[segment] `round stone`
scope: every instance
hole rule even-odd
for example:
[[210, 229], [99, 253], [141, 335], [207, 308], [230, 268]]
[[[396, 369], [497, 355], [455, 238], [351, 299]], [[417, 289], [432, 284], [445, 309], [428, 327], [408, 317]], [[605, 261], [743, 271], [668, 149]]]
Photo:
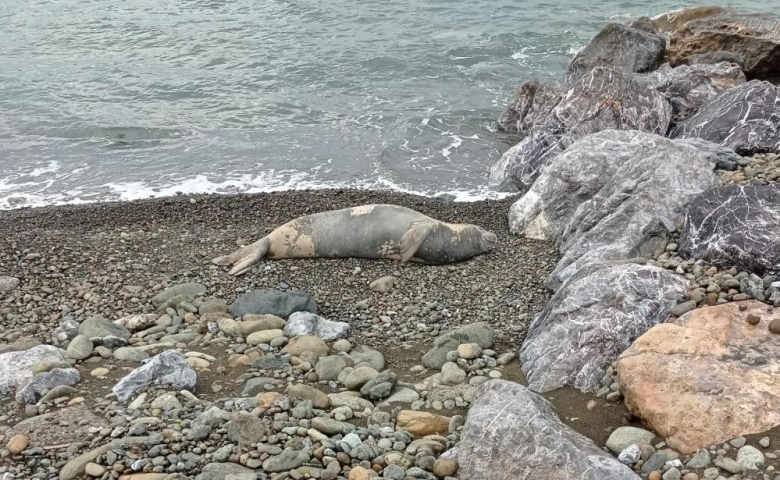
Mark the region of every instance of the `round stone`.
[[776, 318], [769, 323], [768, 329], [771, 333], [780, 334], [780, 319]]
[[85, 469], [85, 473], [90, 476], [95, 477], [102, 477], [106, 470], [103, 466], [91, 462], [86, 465]]
[[109, 374], [110, 371], [106, 368], [102, 367], [98, 367], [90, 371], [90, 375], [94, 377], [104, 377]]
[[453, 477], [457, 473], [458, 467], [458, 463], [451, 459], [439, 458], [435, 460], [433, 467], [433, 474], [440, 478], [449, 477]]
[[371, 480], [371, 475], [368, 470], [360, 466], [354, 466], [350, 472], [349, 476], [349, 480]]
[[482, 349], [479, 344], [475, 343], [469, 343], [467, 344], [460, 344], [457, 348], [458, 356], [463, 359], [470, 360], [480, 357], [482, 353]]
[[648, 477], [648, 480], [662, 480], [662, 476], [660, 472], [656, 470], [655, 470], [651, 472]]
[[20, 453], [28, 447], [29, 443], [29, 438], [25, 435], [21, 434], [17, 434], [7, 443], [6, 448], [10, 453], [15, 455]]
[[748, 324], [756, 326], [760, 321], [760, 317], [758, 315], [752, 314], [748, 314], [746, 319]]

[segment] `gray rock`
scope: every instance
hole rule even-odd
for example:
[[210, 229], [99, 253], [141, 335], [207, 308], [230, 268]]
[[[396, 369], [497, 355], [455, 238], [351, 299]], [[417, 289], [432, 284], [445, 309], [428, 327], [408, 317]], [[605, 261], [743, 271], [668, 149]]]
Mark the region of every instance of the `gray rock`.
[[231, 305], [231, 312], [234, 317], [242, 317], [247, 314], [270, 314], [281, 318], [286, 319], [293, 313], [302, 311], [317, 314], [316, 302], [307, 294], [299, 291], [294, 291], [284, 292], [270, 289], [268, 290], [258, 290], [245, 293], [238, 297], [235, 302]]
[[521, 142], [506, 152], [490, 169], [490, 181], [500, 183], [509, 177], [516, 185], [526, 188], [544, 171], [554, 158], [578, 139], [590, 134], [609, 129], [646, 131], [663, 135], [667, 131], [671, 118], [671, 106], [660, 92], [650, 87], [649, 81], [636, 76], [627, 76], [599, 66], [585, 75], [564, 91], [561, 99], [548, 114], [527, 131], [527, 135]]
[[53, 363], [66, 361], [68, 356], [66, 351], [49, 345], [39, 345], [28, 350], [17, 352], [9, 352], [0, 354], [0, 395], [5, 395], [9, 393], [17, 387], [33, 377], [32, 367], [36, 364], [42, 362], [49, 362]]
[[349, 357], [353, 360], [355, 368], [362, 366], [368, 366], [379, 372], [385, 368], [385, 359], [381, 352], [373, 348], [363, 345], [359, 345], [354, 347], [350, 350]]
[[260, 442], [262, 437], [265, 433], [265, 426], [261, 419], [247, 412], [242, 411], [238, 411], [232, 419], [226, 425], [228, 438], [232, 441], [241, 444], [248, 445]]
[[193, 441], [197, 441], [202, 440], [208, 437], [211, 433], [211, 428], [207, 425], [194, 425], [186, 435], [187, 440]]
[[434, 340], [433, 348], [424, 354], [422, 361], [423, 365], [428, 368], [439, 369], [447, 362], [447, 353], [457, 349], [458, 345], [465, 343], [478, 343], [482, 349], [493, 347], [493, 330], [492, 326], [485, 322], [478, 322], [451, 330], [441, 335]]
[[702, 259], [714, 265], [726, 268], [735, 266], [739, 269], [759, 274], [780, 272], [780, 189], [777, 185], [757, 186], [730, 185], [711, 189], [698, 196], [689, 204], [679, 242], [679, 252], [682, 257]]
[[152, 358], [144, 365], [135, 369], [117, 383], [112, 390], [120, 402], [125, 402], [139, 390], [150, 385], [168, 385], [176, 389], [194, 390], [197, 380], [197, 374], [189, 365], [184, 355], [177, 351], [169, 350], [163, 352]]
[[669, 58], [672, 63], [680, 62], [690, 55], [707, 52], [730, 51], [738, 54], [744, 59], [741, 66], [747, 75], [754, 78], [773, 78], [780, 75], [780, 29], [775, 19], [770, 16], [739, 15], [729, 14], [693, 20], [682, 25], [672, 33], [669, 45]]
[[739, 165], [745, 164], [746, 159], [729, 148], [698, 138], [683, 138], [675, 140], [679, 143], [688, 145], [695, 148], [712, 164], [719, 170], [727, 170], [732, 171], [737, 169]]
[[620, 452], [618, 456], [618, 460], [625, 465], [630, 466], [634, 466], [641, 457], [641, 451], [640, 447], [636, 444], [632, 444]]
[[758, 470], [765, 462], [765, 457], [761, 451], [749, 445], [746, 445], [741, 447], [738, 451], [736, 459], [739, 464], [742, 465], [745, 470]]
[[292, 470], [301, 466], [310, 461], [310, 455], [305, 451], [301, 450], [285, 449], [280, 455], [274, 456], [267, 459], [263, 464], [263, 469], [268, 472], [282, 472]]
[[327, 435], [346, 434], [352, 432], [356, 429], [355, 426], [349, 423], [339, 421], [325, 417], [316, 417], [311, 420], [311, 427]]
[[671, 310], [670, 314], [676, 317], [679, 317], [692, 310], [696, 308], [697, 304], [696, 300], [691, 300], [684, 302], [674, 306]]
[[694, 65], [726, 63], [734, 64], [743, 69], [745, 62], [745, 56], [738, 53], [730, 51], [714, 51], [700, 54], [693, 54], [686, 57], [679, 62], [680, 65]]
[[690, 469], [701, 469], [709, 466], [711, 462], [711, 458], [709, 452], [706, 448], [702, 448], [684, 465]]
[[655, 433], [639, 428], [626, 426], [616, 428], [610, 435], [606, 443], [607, 448], [617, 455], [632, 445], [652, 445], [651, 441], [655, 438]]
[[112, 349], [128, 345], [131, 334], [126, 328], [110, 322], [99, 315], [94, 315], [83, 322], [79, 328], [79, 334], [85, 336], [90, 339], [95, 346], [101, 345], [106, 347]]
[[660, 470], [665, 464], [669, 460], [665, 451], [657, 451], [652, 454], [642, 466], [642, 473], [648, 474], [655, 470]]
[[197, 416], [192, 423], [193, 426], [204, 425], [212, 428], [216, 427], [229, 420], [230, 416], [229, 413], [215, 406], [214, 405]]
[[718, 95], [730, 89], [745, 83], [746, 78], [739, 66], [726, 63], [715, 64], [685, 65], [673, 68], [668, 64], [664, 64], [660, 69], [642, 76], [651, 82], [652, 86], [663, 94], [672, 107], [672, 123], [679, 123], [697, 112]]
[[383, 469], [382, 473], [383, 477], [389, 480], [403, 480], [405, 476], [405, 470], [401, 467], [395, 464], [389, 464]]
[[68, 345], [67, 350], [69, 357], [76, 360], [81, 360], [85, 359], [91, 355], [94, 347], [92, 341], [87, 337], [83, 335], [78, 335], [72, 339]]
[[49, 390], [57, 386], [64, 385], [70, 386], [77, 384], [80, 380], [80, 375], [77, 369], [70, 368], [56, 368], [35, 376], [18, 389], [15, 398], [17, 402], [24, 404], [35, 404], [41, 396], [41, 393], [45, 390]]
[[60, 325], [55, 330], [53, 336], [54, 343], [58, 345], [63, 345], [65, 344], [77, 336], [79, 331], [80, 325], [72, 316], [65, 316], [60, 321]]
[[597, 67], [608, 67], [626, 74], [654, 71], [662, 64], [667, 40], [662, 36], [650, 33], [618, 23], [609, 23], [593, 38], [587, 46], [578, 52], [569, 65], [568, 72], [575, 76], [580, 76]]
[[557, 291], [543, 311], [533, 320], [519, 354], [520, 362], [532, 391], [544, 392], [570, 385], [585, 392], [596, 392], [608, 366], [641, 335], [653, 326], [666, 320], [671, 310], [688, 291], [688, 280], [684, 277], [658, 267], [622, 262], [600, 262], [589, 264], [582, 268]]
[[311, 335], [316, 336], [326, 341], [336, 340], [347, 336], [350, 326], [348, 323], [328, 320], [315, 314], [308, 312], [295, 312], [290, 315], [284, 328], [284, 334], [290, 337], [305, 335]]
[[113, 352], [113, 357], [118, 360], [136, 362], [140, 363], [149, 358], [149, 355], [144, 351], [138, 348], [132, 347], [121, 347]]
[[251, 363], [251, 368], [262, 370], [275, 370], [279, 369], [284, 365], [290, 362], [291, 355], [274, 353], [256, 359]]
[[191, 298], [195, 298], [206, 293], [207, 290], [205, 286], [197, 283], [186, 283], [182, 284], [179, 284], [164, 290], [151, 299], [151, 302], [157, 307], [161, 306], [173, 298], [179, 296], [186, 296]]
[[459, 368], [457, 364], [453, 362], [446, 362], [441, 369], [441, 383], [444, 385], [457, 385], [463, 383], [466, 379], [467, 373]]
[[674, 230], [683, 219], [682, 214], [684, 206], [695, 197], [718, 183], [711, 163], [695, 148], [659, 137], [652, 149], [640, 149], [633, 158], [617, 168], [609, 180], [593, 198], [579, 205], [562, 234], [560, 242], [562, 258], [547, 280], [548, 287], [555, 290], [581, 267], [593, 261], [626, 259], [651, 256], [666, 245], [668, 232]]
[[627, 467], [608, 455], [587, 438], [568, 427], [558, 419], [551, 404], [547, 400], [516, 383], [499, 380], [491, 380], [479, 387], [467, 417], [457, 452], [458, 478], [484, 478], [486, 472], [500, 472], [501, 478], [523, 478], [569, 480], [636, 480], [640, 478]]
[[20, 283], [19, 279], [15, 277], [10, 276], [0, 275], [0, 294], [4, 294], [9, 293], [17, 289]]
[[209, 463], [202, 468], [201, 473], [194, 480], [257, 480], [257, 475], [255, 471], [234, 463]]
[[328, 381], [337, 379], [339, 375], [347, 366], [351, 366], [352, 361], [350, 360], [348, 365], [348, 358], [340, 355], [333, 355], [319, 358], [314, 368], [319, 380], [324, 380]]
[[741, 155], [749, 156], [756, 153], [769, 152], [780, 153], [780, 117], [776, 113], [780, 107], [780, 89], [767, 82], [753, 80], [719, 95], [693, 115], [673, 128], [669, 135], [673, 138], [685, 138], [696, 137], [728, 147]]
[[356, 367], [346, 377], [342, 383], [350, 390], [355, 390], [359, 389], [369, 381], [378, 377], [379, 373], [378, 371], [367, 365]]
[[266, 391], [265, 386], [268, 385], [274, 385], [280, 382], [274, 378], [266, 377], [254, 377], [247, 380], [243, 389], [240, 396], [253, 396], [261, 392]]
[[391, 370], [386, 370], [373, 379], [366, 382], [360, 390], [361, 394], [365, 397], [374, 400], [381, 400], [390, 396], [393, 388], [397, 382], [397, 377]]
[[551, 111], [560, 101], [562, 97], [561, 89], [556, 86], [541, 84], [536, 81], [529, 81], [520, 85], [514, 94], [507, 108], [498, 119], [498, 128], [503, 131], [524, 134], [528, 133], [534, 125], [543, 123]]
[[59, 385], [50, 389], [40, 400], [41, 403], [49, 402], [54, 400], [58, 398], [67, 397], [77, 394], [78, 390], [70, 386], [66, 385]]
[[744, 472], [744, 467], [739, 463], [731, 458], [719, 456], [713, 462], [715, 466], [729, 473], [736, 474]]
[[[224, 313], [228, 312], [228, 306], [223, 299], [210, 299], [203, 302], [198, 308], [198, 314], [203, 315], [209, 313]], [[195, 297], [199, 295], [189, 295]]]
[[676, 468], [672, 467], [663, 474], [662, 479], [665, 480], [680, 480], [681, 476], [681, 472]]

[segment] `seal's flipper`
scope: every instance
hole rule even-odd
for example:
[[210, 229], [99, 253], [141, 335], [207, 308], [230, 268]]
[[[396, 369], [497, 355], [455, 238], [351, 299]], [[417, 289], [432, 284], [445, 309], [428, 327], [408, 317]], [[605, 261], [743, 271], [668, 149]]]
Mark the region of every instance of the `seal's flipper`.
[[269, 237], [265, 237], [260, 240], [252, 244], [246, 246], [229, 255], [213, 258], [212, 263], [224, 266], [233, 265], [233, 268], [228, 272], [232, 275], [241, 275], [247, 271], [256, 263], [266, 255], [270, 245]]
[[435, 230], [436, 224], [428, 221], [420, 221], [411, 223], [409, 230], [400, 238], [400, 262], [408, 262], [415, 254], [427, 237]]

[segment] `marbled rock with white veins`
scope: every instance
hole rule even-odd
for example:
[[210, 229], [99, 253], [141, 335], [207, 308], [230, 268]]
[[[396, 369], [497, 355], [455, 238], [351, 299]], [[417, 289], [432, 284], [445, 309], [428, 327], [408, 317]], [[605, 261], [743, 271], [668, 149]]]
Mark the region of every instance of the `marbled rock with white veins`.
[[555, 290], [582, 266], [592, 261], [615, 260], [651, 256], [666, 243], [666, 237], [682, 220], [684, 206], [693, 198], [718, 183], [709, 159], [696, 148], [660, 137], [652, 148], [638, 149], [637, 154], [617, 168], [603, 187], [589, 200], [580, 204], [562, 234], [559, 247], [563, 256], [547, 280], [548, 287]]
[[686, 138], [695, 137], [714, 142], [732, 149], [739, 154], [747, 156], [767, 152], [780, 153], [780, 89], [767, 82], [753, 80], [719, 95], [689, 118], [675, 126], [670, 133], [671, 138]]
[[[780, 323], [780, 310], [768, 311], [766, 304], [752, 301], [736, 302], [694, 310], [671, 322], [657, 325], [636, 340], [632, 346], [621, 355], [617, 362], [618, 379], [628, 408], [650, 428], [665, 439], [669, 446], [682, 453], [689, 454], [736, 437], [762, 432], [780, 424], [780, 340], [768, 327], [772, 321]], [[748, 322], [748, 316], [757, 316], [759, 321], [755, 326]]]
[[691, 55], [719, 51], [730, 51], [741, 55], [744, 59], [742, 66], [746, 74], [753, 78], [772, 78], [780, 75], [780, 23], [775, 19], [758, 16], [736, 15], [731, 14], [693, 20], [682, 25], [673, 32], [669, 44], [669, 59], [672, 64], [677, 64]]
[[529, 186], [556, 156], [578, 139], [586, 135], [609, 129], [626, 130], [638, 130], [662, 134], [666, 133], [671, 119], [672, 109], [662, 93], [650, 87], [650, 83], [636, 75], [624, 75], [608, 68], [598, 67], [589, 72], [564, 91], [559, 102], [548, 104], [553, 107], [546, 116], [538, 115], [540, 120], [528, 130], [526, 138], [506, 152], [490, 169], [490, 180], [498, 184], [508, 178], [519, 186]]
[[149, 385], [168, 385], [176, 389], [194, 390], [197, 380], [197, 374], [189, 365], [185, 356], [177, 351], [169, 350], [161, 353], [154, 357], [141, 367], [136, 368], [118, 382], [112, 390], [120, 402], [125, 402], [139, 390]]
[[497, 480], [524, 479], [547, 480], [640, 480], [632, 470], [611, 457], [589, 439], [562, 423], [547, 400], [518, 384], [500, 380], [491, 380], [482, 385], [478, 390], [468, 414], [457, 450], [457, 458], [459, 465], [458, 478], [465, 480], [485, 479], [488, 471], [490, 479]]
[[502, 131], [525, 134], [535, 125], [542, 122], [562, 98], [561, 88], [554, 85], [541, 84], [534, 80], [522, 83], [513, 94], [511, 101], [498, 120], [498, 128]]
[[543, 311], [533, 320], [519, 354], [521, 366], [532, 391], [545, 392], [564, 387], [574, 387], [588, 393], [598, 389], [607, 366], [629, 347], [634, 340], [653, 326], [666, 320], [677, 301], [686, 295], [688, 288], [687, 278], [658, 267], [621, 262], [617, 263], [604, 262], [586, 265], [557, 291]]
[[307, 312], [295, 312], [289, 316], [284, 329], [284, 334], [291, 337], [303, 335], [311, 335], [316, 336], [326, 341], [336, 340], [347, 336], [350, 326], [348, 323], [328, 320], [313, 313]]
[[612, 68], [626, 74], [648, 72], [657, 69], [663, 62], [666, 44], [666, 38], [618, 23], [609, 23], [593, 38], [587, 46], [578, 52], [569, 65], [568, 72], [575, 77], [582, 75], [597, 67], [603, 66]]
[[679, 252], [682, 257], [702, 259], [712, 264], [728, 268], [735, 265], [739, 269], [763, 275], [767, 273], [780, 273], [780, 189], [779, 185], [753, 186], [730, 185], [709, 190], [693, 200], [688, 207], [679, 243]]
[[744, 74], [738, 65], [727, 63], [712, 64], [684, 65], [673, 68], [666, 64], [662, 65], [659, 69], [642, 76], [650, 81], [654, 88], [662, 92], [672, 107], [672, 122], [676, 124], [684, 120], [692, 115], [718, 95], [730, 89], [745, 83], [746, 79]]
[[[509, 222], [511, 232], [536, 239], [558, 241], [578, 206], [594, 197], [608, 182], [619, 167], [635, 158], [656, 150], [661, 145], [670, 153], [677, 147], [667, 139], [658, 135], [632, 130], [605, 130], [580, 139], [555, 158], [524, 195], [510, 207]], [[706, 141], [688, 139], [678, 141], [679, 144], [693, 146], [711, 163], [735, 168], [741, 157], [731, 150]]]
[[5, 395], [20, 385], [33, 377], [32, 366], [40, 362], [62, 362], [67, 360], [68, 356], [65, 350], [48, 345], [40, 345], [27, 350], [0, 354], [0, 395]]

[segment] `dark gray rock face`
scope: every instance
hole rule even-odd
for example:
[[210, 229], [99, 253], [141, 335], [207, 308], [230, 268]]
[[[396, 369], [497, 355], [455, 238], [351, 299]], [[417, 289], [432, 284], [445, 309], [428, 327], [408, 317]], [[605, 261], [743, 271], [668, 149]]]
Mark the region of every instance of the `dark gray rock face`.
[[157, 355], [142, 366], [133, 370], [115, 385], [112, 390], [120, 402], [125, 402], [139, 390], [149, 385], [156, 384], [170, 385], [171, 388], [193, 390], [197, 381], [197, 374], [190, 366], [182, 353], [172, 350], [168, 350]]
[[780, 74], [780, 24], [775, 19], [758, 16], [738, 15], [722, 15], [689, 21], [673, 32], [669, 44], [669, 59], [672, 64], [678, 64], [690, 55], [722, 51], [730, 51], [741, 55], [744, 59], [742, 66], [747, 75], [754, 78], [766, 78], [775, 77]]
[[40, 398], [43, 391], [50, 390], [55, 387], [63, 385], [69, 386], [74, 385], [80, 381], [80, 375], [77, 369], [71, 368], [55, 368], [51, 370], [35, 376], [18, 389], [15, 398], [17, 402], [24, 404], [35, 404]]
[[742, 155], [749, 156], [753, 154], [767, 152], [780, 153], [780, 89], [767, 82], [754, 80], [719, 95], [695, 114], [677, 125], [670, 133], [671, 138], [688, 138], [695, 137], [710, 141], [727, 147]]
[[677, 143], [688, 145], [695, 148], [712, 164], [719, 170], [726, 170], [731, 171], [736, 170], [739, 165], [745, 165], [749, 164], [749, 160], [739, 155], [729, 148], [698, 138], [676, 139]]
[[236, 317], [241, 317], [246, 314], [269, 314], [286, 319], [294, 312], [304, 312], [317, 313], [317, 309], [315, 301], [306, 293], [299, 291], [294, 291], [284, 292], [270, 289], [253, 291], [240, 295], [231, 306], [231, 313]]
[[529, 81], [520, 85], [513, 95], [509, 105], [498, 119], [498, 128], [502, 131], [526, 134], [533, 125], [540, 123], [561, 100], [561, 90], [558, 86], [541, 84], [536, 81]]
[[632, 344], [634, 340], [655, 325], [666, 320], [679, 299], [683, 298], [689, 289], [687, 279], [670, 271], [657, 267], [624, 262], [595, 262], [582, 267], [557, 291], [543, 311], [534, 319], [518, 356], [531, 390], [541, 393], [567, 386], [594, 393], [599, 387], [607, 366]]
[[671, 118], [672, 109], [662, 93], [651, 87], [649, 82], [636, 75], [627, 75], [599, 66], [583, 76], [564, 92], [561, 99], [549, 113], [528, 130], [527, 135], [520, 143], [509, 150], [490, 168], [490, 180], [498, 184], [509, 178], [519, 186], [529, 186], [555, 157], [578, 139], [586, 135], [609, 129], [622, 130], [637, 130], [661, 134], [666, 134]]
[[603, 66], [608, 67], [626, 74], [648, 72], [656, 69], [662, 64], [666, 46], [666, 41], [664, 37], [622, 24], [610, 23], [605, 26], [591, 41], [588, 45], [577, 54], [571, 62], [568, 68], [568, 72], [575, 77], [585, 74], [594, 68]]
[[516, 383], [500, 380], [491, 380], [479, 387], [469, 411], [457, 450], [457, 460], [459, 464], [458, 477], [465, 480], [489, 478], [497, 480], [523, 479], [546, 480], [640, 480], [637, 475], [601, 449], [590, 440], [562, 423], [556, 415], [552, 406], [547, 400]]
[[730, 89], [745, 83], [746, 79], [744, 74], [738, 65], [726, 63], [713, 64], [685, 65], [673, 68], [666, 64], [662, 65], [660, 69], [647, 74], [643, 77], [649, 80], [654, 87], [662, 93], [672, 106], [672, 122], [676, 124], [696, 113], [700, 108], [707, 104], [718, 95]]
[[660, 137], [650, 148], [639, 148], [633, 157], [619, 166], [600, 190], [590, 199], [579, 205], [562, 233], [559, 246], [563, 256], [547, 281], [548, 287], [555, 290], [581, 267], [592, 261], [618, 260], [651, 255], [664, 244], [666, 231], [671, 231], [683, 218], [684, 208], [690, 200], [717, 184], [712, 165], [696, 148]]
[[731, 185], [711, 189], [694, 199], [688, 207], [679, 244], [679, 251], [683, 258], [700, 258], [719, 266], [726, 267], [735, 266], [741, 270], [758, 273], [759, 275], [780, 273], [780, 187], [776, 185], [758, 186]]
[[90, 339], [95, 346], [104, 346], [111, 349], [125, 346], [128, 344], [131, 334], [126, 328], [110, 322], [99, 315], [94, 315], [86, 320], [80, 325], [78, 333]]

